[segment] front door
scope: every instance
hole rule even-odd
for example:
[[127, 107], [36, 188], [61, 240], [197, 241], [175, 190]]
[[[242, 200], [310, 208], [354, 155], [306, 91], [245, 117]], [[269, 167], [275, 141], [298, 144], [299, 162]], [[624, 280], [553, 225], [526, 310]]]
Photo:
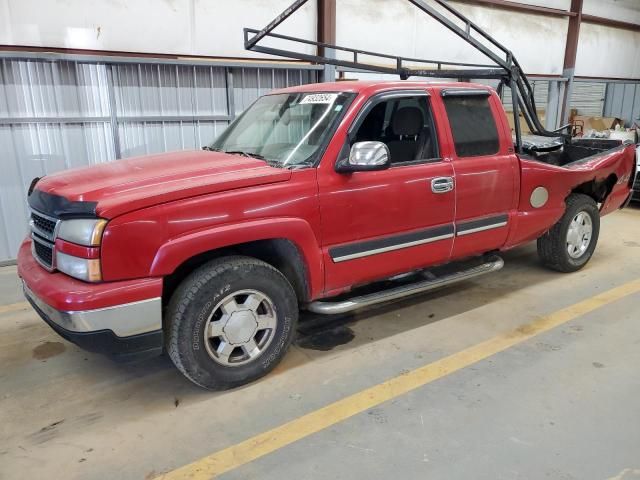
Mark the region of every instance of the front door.
[[438, 151], [438, 141], [428, 95], [423, 91], [386, 92], [374, 97], [367, 103], [350, 128], [347, 143], [341, 155], [348, 154], [351, 144], [362, 141], [380, 141], [386, 144], [390, 151], [392, 166], [388, 170], [350, 173], [337, 173], [331, 168], [325, 168], [318, 178], [326, 286], [325, 291], [330, 295], [350, 286], [384, 278], [431, 264], [445, 262], [450, 258], [454, 234], [455, 197], [453, 168], [450, 162], [440, 159]]

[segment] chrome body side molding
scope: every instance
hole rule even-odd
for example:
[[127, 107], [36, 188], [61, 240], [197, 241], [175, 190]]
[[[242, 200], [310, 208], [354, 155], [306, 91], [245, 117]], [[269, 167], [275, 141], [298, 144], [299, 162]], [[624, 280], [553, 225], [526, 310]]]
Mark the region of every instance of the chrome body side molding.
[[462, 236], [493, 229], [500, 228], [507, 226], [509, 218], [507, 214], [500, 215], [474, 220], [462, 222], [456, 224], [456, 236]]
[[452, 238], [454, 235], [454, 225], [450, 224], [437, 227], [433, 227], [423, 230], [370, 240], [352, 243], [345, 245], [330, 248], [329, 253], [334, 263], [336, 263], [402, 249]]

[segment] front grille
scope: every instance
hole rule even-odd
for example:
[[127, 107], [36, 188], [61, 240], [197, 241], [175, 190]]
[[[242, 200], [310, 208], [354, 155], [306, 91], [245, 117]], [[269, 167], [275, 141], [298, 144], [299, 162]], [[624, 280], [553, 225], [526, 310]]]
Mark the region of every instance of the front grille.
[[33, 237], [33, 251], [36, 258], [42, 265], [48, 268], [52, 268], [53, 260], [53, 245], [48, 242], [41, 240], [34, 236]]
[[54, 238], [55, 229], [57, 222], [55, 219], [46, 217], [33, 211], [31, 213], [31, 225], [33, 230], [40, 235], [51, 240], [55, 239]]
[[35, 258], [42, 266], [48, 269], [53, 269], [53, 256], [56, 228], [59, 220], [32, 210], [30, 224], [32, 233], [31, 237], [33, 241], [33, 247], [32, 251]]

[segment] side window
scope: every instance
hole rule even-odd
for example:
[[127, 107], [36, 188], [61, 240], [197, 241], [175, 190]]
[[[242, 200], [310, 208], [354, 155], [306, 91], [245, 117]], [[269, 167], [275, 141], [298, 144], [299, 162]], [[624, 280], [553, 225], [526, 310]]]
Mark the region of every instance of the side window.
[[381, 101], [371, 107], [353, 135], [353, 143], [365, 141], [377, 141], [385, 143], [390, 151], [392, 164], [397, 164], [437, 158], [437, 146], [435, 130], [427, 96], [408, 96], [406, 97], [396, 97]]
[[485, 96], [449, 96], [443, 98], [453, 135], [456, 152], [459, 157], [470, 157], [496, 154], [499, 150], [499, 138], [494, 118], [489, 103], [489, 98]]

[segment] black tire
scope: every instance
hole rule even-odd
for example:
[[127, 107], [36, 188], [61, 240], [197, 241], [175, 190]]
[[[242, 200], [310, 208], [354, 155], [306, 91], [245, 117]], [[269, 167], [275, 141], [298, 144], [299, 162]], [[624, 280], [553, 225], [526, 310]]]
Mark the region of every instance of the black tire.
[[[267, 263], [250, 257], [229, 256], [210, 261], [193, 272], [182, 282], [173, 295], [167, 309], [167, 351], [175, 366], [193, 383], [210, 390], [222, 390], [248, 383], [265, 375], [279, 363], [290, 345], [294, 336], [298, 318], [298, 305], [294, 290], [284, 275]], [[209, 352], [213, 347], [204, 344], [215, 340], [205, 338], [205, 329], [209, 318], [219, 302], [235, 292], [241, 292], [245, 290], [254, 290], [265, 294], [274, 308], [276, 320], [272, 339], [258, 357], [243, 364], [231, 366], [218, 363]]]
[[[579, 270], [585, 266], [592, 256], [598, 241], [600, 226], [600, 216], [596, 202], [589, 196], [582, 194], [571, 194], [566, 201], [566, 209], [564, 215], [549, 231], [537, 240], [537, 247], [538, 253], [544, 265], [554, 270], [567, 273]], [[574, 258], [569, 253], [567, 239], [570, 225], [574, 218], [583, 211], [590, 217], [592, 230], [590, 243], [584, 252], [579, 256]]]

